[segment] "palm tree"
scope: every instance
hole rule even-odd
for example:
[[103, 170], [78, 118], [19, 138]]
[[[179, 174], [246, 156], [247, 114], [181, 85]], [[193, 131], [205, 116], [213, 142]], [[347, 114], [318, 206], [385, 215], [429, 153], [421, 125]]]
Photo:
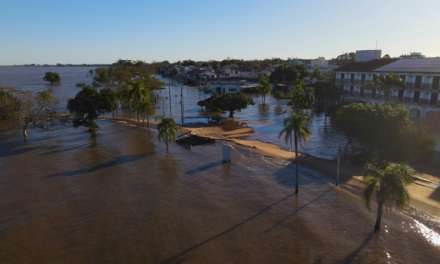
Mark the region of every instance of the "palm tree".
[[175, 141], [179, 129], [174, 119], [170, 117], [169, 118], [160, 116], [157, 117], [162, 121], [158, 124], [157, 128], [159, 132], [158, 138], [160, 143], [161, 139], [162, 140], [166, 143], [166, 148], [168, 152], [169, 149], [169, 144], [171, 144], [173, 138]]
[[298, 151], [298, 141], [302, 148], [302, 140], [304, 140], [307, 144], [309, 136], [313, 134], [311, 130], [307, 125], [308, 121], [313, 121], [313, 117], [306, 114], [295, 114], [292, 110], [288, 109], [284, 111], [283, 110], [282, 114], [288, 113], [290, 115], [283, 120], [283, 124], [284, 128], [280, 131], [278, 136], [280, 139], [284, 134], [284, 138], [287, 145], [289, 142], [292, 147], [292, 140], [294, 140], [295, 149], [296, 169], [296, 180], [295, 187], [296, 185], [295, 193], [298, 193], [299, 170]]
[[314, 88], [312, 87], [304, 87], [303, 92], [304, 90], [303, 94], [304, 108], [306, 108], [306, 112], [307, 112], [307, 108], [311, 107], [315, 102]]
[[272, 89], [271, 84], [265, 79], [261, 79], [257, 87], [258, 92], [262, 95], [263, 99], [263, 106], [265, 103], [265, 96], [269, 94], [271, 94], [270, 93]]
[[129, 114], [131, 118], [131, 108], [133, 100], [134, 100], [133, 97], [134, 94], [132, 92], [133, 88], [132, 86], [128, 86], [125, 90], [119, 92], [118, 96], [121, 101], [125, 104], [129, 103]]
[[147, 120], [149, 131], [149, 133], [151, 133], [149, 119], [150, 119], [150, 115], [156, 115], [156, 106], [152, 101], [150, 98], [148, 98], [141, 101], [136, 102], [135, 104], [135, 108], [139, 115], [141, 115], [143, 119], [143, 127], [145, 127], [145, 115], [147, 116]]
[[410, 196], [406, 186], [412, 182], [413, 176], [411, 169], [407, 166], [402, 164], [398, 164], [387, 167], [383, 170], [371, 164], [366, 164], [363, 173], [363, 181], [366, 186], [363, 193], [363, 199], [369, 211], [371, 212], [371, 197], [374, 191], [376, 191], [378, 207], [375, 229], [379, 229], [381, 221], [383, 207], [384, 203], [388, 209], [394, 208], [400, 210], [409, 202]]

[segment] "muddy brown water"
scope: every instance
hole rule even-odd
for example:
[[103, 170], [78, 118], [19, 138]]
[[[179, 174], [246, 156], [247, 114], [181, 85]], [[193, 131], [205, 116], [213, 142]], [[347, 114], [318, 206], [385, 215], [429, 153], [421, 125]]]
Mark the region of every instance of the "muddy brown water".
[[[155, 129], [150, 135], [145, 129], [113, 121], [97, 121], [102, 129], [93, 135], [81, 128], [73, 129], [70, 124], [53, 127], [48, 130], [30, 130], [28, 142], [23, 141], [20, 133], [0, 123], [0, 263], [438, 263], [440, 259], [440, 236], [422, 223], [395, 212], [385, 212], [380, 232], [373, 232], [376, 206], [370, 214], [360, 198], [334, 187], [318, 171], [304, 167], [300, 167], [300, 194], [294, 196], [294, 177], [295, 165], [237, 149], [232, 149], [232, 163], [221, 163], [222, 143], [198, 146], [189, 151], [174, 143], [169, 152], [165, 151], [165, 145], [158, 142]], [[46, 90], [49, 85], [39, 81], [45, 71], [57, 71], [65, 81], [55, 93], [60, 98], [73, 97], [78, 90], [73, 87], [78, 80], [91, 82], [91, 77], [86, 77], [88, 68], [38, 68], [11, 70], [0, 69], [1, 84], [14, 85], [34, 91]], [[256, 131], [266, 130], [262, 140], [275, 140], [274, 135], [282, 118], [279, 114], [283, 108], [276, 100], [267, 99], [270, 108], [258, 110], [256, 106], [236, 114], [237, 119], [265, 122], [272, 119], [273, 125], [253, 125]], [[316, 152], [328, 141], [337, 142], [338, 134], [317, 121], [316, 145], [311, 138], [311, 149]], [[173, 111], [166, 106], [166, 115], [179, 116], [180, 104], [175, 98], [180, 89], [176, 84], [171, 88]], [[205, 118], [214, 116], [196, 107], [187, 107], [184, 116]], [[193, 103], [204, 96], [189, 87], [183, 96]], [[333, 147], [323, 149], [324, 156], [333, 156]], [[117, 111], [116, 116], [127, 116], [127, 112]], [[232, 123], [230, 129], [247, 124]]]
[[189, 151], [174, 143], [167, 153], [164, 144], [158, 143], [155, 129], [150, 136], [146, 129], [112, 121], [98, 121], [103, 130], [94, 134], [64, 124], [44, 131], [30, 130], [28, 142], [23, 141], [20, 134], [0, 126], [0, 263], [437, 263], [440, 259], [440, 239], [438, 234], [416, 221], [395, 212], [385, 212], [381, 230], [374, 234], [375, 206], [371, 214], [367, 211], [360, 198], [336, 188], [317, 172], [301, 166], [299, 196], [294, 195], [294, 165], [241, 150], [232, 149], [232, 163], [221, 163], [222, 143], [198, 146]]

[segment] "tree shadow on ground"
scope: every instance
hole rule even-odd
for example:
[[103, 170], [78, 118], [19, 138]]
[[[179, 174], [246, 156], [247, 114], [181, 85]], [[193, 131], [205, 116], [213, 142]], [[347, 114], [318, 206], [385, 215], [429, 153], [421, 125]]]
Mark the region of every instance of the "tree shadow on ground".
[[339, 263], [348, 264], [353, 262], [353, 261], [358, 255], [366, 246], [375, 235], [376, 233], [378, 236], [379, 232], [377, 232], [373, 229], [359, 246], [358, 248], [357, 248], [353, 251], [343, 260]]
[[53, 174], [47, 176], [45, 176], [49, 178], [54, 177], [65, 177], [76, 176], [96, 171], [114, 166], [126, 163], [128, 163], [143, 159], [147, 157], [155, 154], [164, 150], [159, 150], [161, 151], [157, 151], [143, 154], [133, 155], [128, 155], [116, 158], [98, 165], [89, 167], [90, 168], [81, 169], [72, 171]]
[[[286, 166], [275, 172], [274, 174], [276, 182], [282, 186], [291, 188], [295, 187], [296, 175], [296, 165], [293, 161]], [[312, 170], [306, 167], [299, 165], [299, 186], [303, 185], [312, 184], [325, 184], [329, 182], [320, 177]]]
[[291, 197], [295, 196], [295, 192], [273, 203], [255, 214], [239, 223], [224, 231], [216, 235], [197, 244], [187, 249], [182, 251], [167, 259], [161, 262], [158, 263], [163, 264], [167, 264], [174, 263], [176, 260], [181, 258], [188, 253], [195, 249], [216, 239], [230, 232], [259, 216], [270, 209], [272, 207], [286, 200]]
[[270, 231], [271, 230], [279, 225], [291, 216], [296, 213], [313, 203], [320, 199], [321, 198], [330, 191], [334, 188], [334, 186], [332, 187], [317, 197], [311, 201], [303, 205], [294, 211], [289, 214], [274, 225], [265, 231], [266, 232]]
[[87, 146], [75, 146], [73, 147], [56, 150], [51, 151], [38, 154], [39, 155], [49, 155], [63, 153], [71, 151], [75, 151], [83, 149], [92, 148], [97, 147], [98, 145], [97, 143], [93, 143]]
[[193, 175], [200, 172], [208, 170], [214, 167], [219, 166], [225, 163], [226, 162], [221, 161], [217, 161], [217, 162], [210, 163], [197, 168], [186, 172], [187, 175]]

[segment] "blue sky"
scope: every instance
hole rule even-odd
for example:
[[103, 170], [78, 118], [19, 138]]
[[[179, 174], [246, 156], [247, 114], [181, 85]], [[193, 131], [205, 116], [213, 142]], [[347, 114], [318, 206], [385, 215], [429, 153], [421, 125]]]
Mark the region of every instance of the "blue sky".
[[419, 51], [428, 56], [440, 56], [440, 0], [423, 0], [415, 1], [403, 0], [359, 1], [355, 0], [313, 1], [280, 0], [264, 1], [257, 0], [249, 1], [195, 1], [190, 0], [168, 1], [110, 1], [89, 0], [85, 1], [40, 1], [0, 0], [0, 65], [39, 63], [110, 63], [120, 59], [144, 60], [148, 62], [165, 60], [174, 61], [187, 59], [200, 60], [221, 60], [226, 58], [255, 59], [278, 57], [285, 58], [289, 57], [314, 58], [321, 56], [332, 58], [344, 52], [366, 49], [374, 49], [377, 41], [382, 53], [396, 56], [413, 51]]

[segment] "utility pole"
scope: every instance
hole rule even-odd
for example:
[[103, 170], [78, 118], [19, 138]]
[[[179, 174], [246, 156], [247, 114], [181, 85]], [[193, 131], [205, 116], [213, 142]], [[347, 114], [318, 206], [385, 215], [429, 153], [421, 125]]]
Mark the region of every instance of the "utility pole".
[[338, 159], [337, 162], [337, 171], [336, 182], [336, 186], [339, 186], [339, 179], [340, 165], [340, 161], [341, 149], [339, 145]]
[[181, 107], [182, 123], [182, 127], [184, 123], [184, 109], [183, 94], [183, 84], [181, 87]]
[[170, 108], [170, 117], [172, 117], [172, 113], [171, 98], [170, 86], [171, 84], [171, 78], [169, 81], [169, 94]]

